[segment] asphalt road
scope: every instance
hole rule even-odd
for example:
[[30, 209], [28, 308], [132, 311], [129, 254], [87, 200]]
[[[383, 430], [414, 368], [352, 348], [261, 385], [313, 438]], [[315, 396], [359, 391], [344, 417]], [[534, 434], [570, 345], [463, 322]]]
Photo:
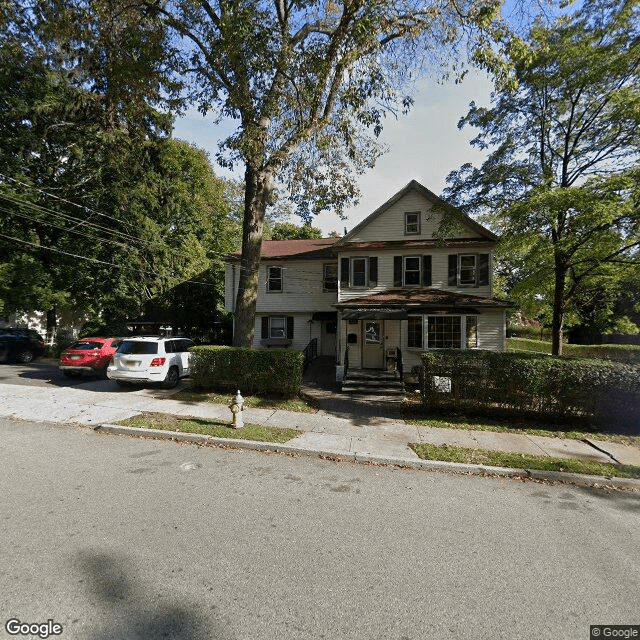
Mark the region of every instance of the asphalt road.
[[343, 639], [415, 640], [424, 638], [515, 639], [588, 639], [590, 623], [640, 623], [640, 496], [498, 479], [438, 474], [110, 436], [70, 425], [0, 421], [0, 476], [2, 484], [0, 601], [3, 614], [1, 637], [10, 637], [3, 625], [11, 617], [27, 623], [51, 620], [63, 626], [62, 640]]

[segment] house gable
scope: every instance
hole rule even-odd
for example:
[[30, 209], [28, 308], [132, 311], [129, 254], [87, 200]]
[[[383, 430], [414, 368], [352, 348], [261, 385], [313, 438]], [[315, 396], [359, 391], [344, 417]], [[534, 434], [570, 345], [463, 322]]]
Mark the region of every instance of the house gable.
[[388, 242], [416, 242], [433, 240], [438, 237], [438, 232], [443, 216], [449, 216], [455, 222], [453, 232], [447, 237], [459, 239], [475, 239], [493, 243], [498, 239], [493, 233], [445, 202], [418, 182], [413, 180], [337, 242], [333, 247], [338, 250], [348, 244], [378, 241], [382, 239]]

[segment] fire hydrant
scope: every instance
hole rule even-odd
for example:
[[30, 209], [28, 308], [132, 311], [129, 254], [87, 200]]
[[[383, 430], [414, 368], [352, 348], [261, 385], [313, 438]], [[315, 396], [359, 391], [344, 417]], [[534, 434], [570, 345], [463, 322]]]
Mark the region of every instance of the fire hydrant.
[[236, 395], [232, 402], [229, 406], [231, 410], [232, 414], [232, 427], [238, 429], [244, 426], [242, 411], [243, 411], [243, 407], [244, 399], [241, 395], [240, 390], [238, 390]]

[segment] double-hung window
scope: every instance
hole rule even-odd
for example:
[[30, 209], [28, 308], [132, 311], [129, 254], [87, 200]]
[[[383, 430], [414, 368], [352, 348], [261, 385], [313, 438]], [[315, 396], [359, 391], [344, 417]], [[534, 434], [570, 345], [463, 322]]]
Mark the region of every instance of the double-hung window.
[[420, 257], [404, 257], [403, 282], [403, 286], [420, 285], [421, 277], [421, 261]]
[[269, 317], [269, 338], [286, 338], [286, 317]]
[[405, 235], [420, 235], [420, 212], [405, 212]]
[[466, 348], [478, 348], [477, 320], [477, 316], [466, 316]]
[[267, 266], [267, 292], [283, 292], [283, 273], [282, 267]]
[[476, 255], [459, 255], [459, 285], [470, 285], [472, 286], [476, 284]]
[[355, 258], [351, 260], [351, 286], [356, 287], [365, 287], [367, 283], [367, 272], [366, 265], [367, 261], [366, 258]]
[[338, 269], [337, 264], [323, 264], [323, 291], [337, 291], [338, 285]]

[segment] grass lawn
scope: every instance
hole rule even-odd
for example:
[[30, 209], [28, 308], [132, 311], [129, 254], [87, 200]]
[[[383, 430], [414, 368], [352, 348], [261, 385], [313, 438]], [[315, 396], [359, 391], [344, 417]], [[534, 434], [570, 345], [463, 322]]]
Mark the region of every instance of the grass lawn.
[[[311, 402], [298, 397], [290, 398], [287, 399], [283, 398], [263, 396], [249, 396], [244, 396], [244, 408], [254, 408], [277, 409], [296, 412], [316, 413], [318, 409]], [[183, 390], [166, 397], [169, 399], [195, 403], [207, 403], [222, 404], [228, 406], [230, 405], [235, 394], [222, 394], [214, 392], [197, 391], [187, 388]]]
[[249, 440], [276, 443], [283, 443], [301, 434], [299, 430], [276, 428], [246, 423], [242, 429], [234, 429], [226, 422], [188, 417], [180, 417], [167, 414], [149, 412], [120, 421], [119, 425], [144, 429], [156, 429], [200, 434], [223, 438]]
[[585, 438], [640, 446], [640, 436], [633, 436], [597, 431], [576, 430], [567, 425], [553, 424], [512, 419], [494, 419], [482, 417], [450, 416], [439, 416], [427, 415], [421, 402], [419, 394], [408, 394], [402, 407], [403, 417], [407, 423], [430, 427], [488, 431], [507, 433], [514, 433], [581, 440]]
[[565, 459], [478, 449], [469, 449], [461, 447], [448, 445], [435, 445], [428, 443], [414, 443], [409, 445], [419, 457], [423, 459], [501, 467], [537, 470], [557, 471], [592, 475], [640, 479], [640, 467], [628, 465], [618, 465], [575, 459]]

